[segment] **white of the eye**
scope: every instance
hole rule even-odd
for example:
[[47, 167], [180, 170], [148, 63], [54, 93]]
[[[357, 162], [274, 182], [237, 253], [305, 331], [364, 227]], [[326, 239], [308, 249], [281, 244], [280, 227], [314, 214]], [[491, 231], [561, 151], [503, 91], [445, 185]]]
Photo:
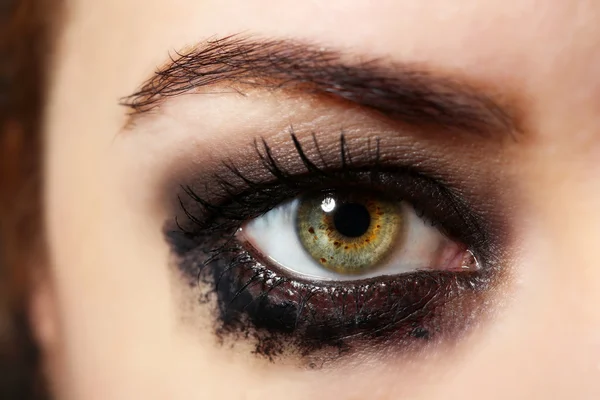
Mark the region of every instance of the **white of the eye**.
[[[295, 223], [299, 202], [298, 198], [282, 204], [261, 216], [250, 221], [240, 230], [239, 235], [246, 240], [261, 254], [272, 262], [293, 275], [312, 280], [324, 280], [335, 281], [363, 279], [377, 276], [394, 275], [435, 267], [434, 263], [439, 262], [440, 254], [450, 246], [456, 246], [453, 242], [432, 226], [418, 216], [412, 206], [407, 203], [403, 202], [401, 206], [404, 219], [404, 231], [401, 235], [395, 250], [390, 254], [380, 267], [361, 275], [344, 275], [324, 268], [306, 252], [297, 234]], [[331, 204], [326, 198], [322, 204], [322, 209], [327, 212]]]

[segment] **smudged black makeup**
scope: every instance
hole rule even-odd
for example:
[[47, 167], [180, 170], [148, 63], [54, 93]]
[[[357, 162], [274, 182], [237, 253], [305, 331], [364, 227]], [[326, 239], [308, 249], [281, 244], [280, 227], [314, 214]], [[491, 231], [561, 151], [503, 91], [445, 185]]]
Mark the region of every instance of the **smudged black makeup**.
[[[350, 140], [341, 132], [336, 146], [323, 146], [315, 135], [301, 142], [292, 132], [286, 151], [274, 152], [266, 141], [257, 141], [248, 159], [224, 162], [220, 172], [198, 184], [182, 184], [176, 192], [172, 219], [165, 224], [165, 234], [179, 268], [191, 284], [200, 288], [206, 301], [215, 303], [215, 333], [222, 338], [244, 338], [253, 341], [255, 353], [276, 361], [278, 356], [295, 355], [311, 360], [316, 358], [331, 360], [365, 349], [380, 347], [394, 347], [396, 354], [454, 340], [476, 323], [485, 311], [484, 298], [498, 281], [505, 231], [484, 213], [471, 205], [465, 190], [430, 174], [417, 165], [395, 161], [382, 151], [384, 144], [377, 138], [357, 138]], [[236, 233], [245, 221], [260, 216], [283, 202], [308, 191], [334, 188], [348, 190], [385, 192], [390, 198], [406, 201], [448, 236], [466, 245], [483, 266], [480, 270], [467, 272], [425, 271], [353, 281], [330, 282], [302, 280], [281, 271], [269, 263], [268, 258], [240, 240]]]

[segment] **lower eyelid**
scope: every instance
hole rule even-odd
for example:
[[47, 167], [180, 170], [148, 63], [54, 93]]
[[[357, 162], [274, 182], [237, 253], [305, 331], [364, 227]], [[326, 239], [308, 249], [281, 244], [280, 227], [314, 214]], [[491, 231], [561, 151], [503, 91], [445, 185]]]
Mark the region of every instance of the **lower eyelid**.
[[[226, 341], [250, 337], [256, 344], [255, 353], [271, 359], [276, 355], [286, 356], [301, 355], [308, 357], [306, 363], [316, 357], [333, 362], [362, 349], [378, 346], [396, 346], [392, 354], [401, 355], [457, 337], [469, 329], [473, 317], [485, 313], [484, 297], [495, 271], [490, 269], [475, 272], [459, 273], [433, 271], [412, 273], [401, 276], [371, 279], [346, 285], [300, 282], [278, 274], [264, 266], [243, 247], [223, 239], [214, 251], [209, 253], [197, 248], [179, 261], [181, 269], [194, 273], [200, 279], [205, 296], [216, 295], [216, 334]], [[467, 307], [470, 317], [463, 320], [456, 320], [456, 314]]]
[[262, 354], [260, 349], [265, 340], [284, 355], [291, 345], [291, 352], [309, 355], [316, 352], [333, 361], [343, 355], [352, 355], [352, 349], [381, 345], [397, 344], [401, 354], [464, 332], [468, 327], [470, 320], [456, 321], [456, 311], [468, 306], [472, 316], [483, 312], [483, 302], [481, 298], [487, 281], [485, 274], [465, 273], [458, 277], [455, 273], [441, 272], [421, 272], [379, 281], [369, 280], [355, 283], [349, 287], [337, 285], [316, 286], [309, 283], [301, 283], [279, 276], [248, 257], [225, 277], [221, 277], [219, 293], [219, 307], [224, 323], [219, 329], [235, 337], [241, 333], [245, 336], [249, 331], [257, 341], [257, 353]]

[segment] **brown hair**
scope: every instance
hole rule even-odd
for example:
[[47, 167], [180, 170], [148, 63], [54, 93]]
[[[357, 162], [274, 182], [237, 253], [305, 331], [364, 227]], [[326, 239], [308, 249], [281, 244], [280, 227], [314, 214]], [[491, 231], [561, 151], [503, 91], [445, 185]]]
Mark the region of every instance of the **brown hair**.
[[49, 27], [57, 8], [56, 0], [11, 0], [0, 2], [0, 399], [38, 399], [44, 397], [39, 378], [39, 356], [28, 325], [27, 305], [30, 267], [33, 263], [32, 254], [40, 255], [42, 248], [41, 196], [42, 190], [41, 172], [42, 158], [41, 139], [42, 111], [49, 57]]

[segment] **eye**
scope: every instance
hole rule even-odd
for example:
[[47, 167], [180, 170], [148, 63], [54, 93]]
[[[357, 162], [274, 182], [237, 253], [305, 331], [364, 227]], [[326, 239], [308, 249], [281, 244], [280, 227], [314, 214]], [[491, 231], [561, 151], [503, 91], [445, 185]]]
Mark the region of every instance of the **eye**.
[[312, 192], [284, 203], [245, 224], [238, 234], [256, 253], [290, 275], [310, 280], [338, 281], [362, 279], [388, 275], [395, 275], [422, 270], [471, 271], [479, 269], [478, 262], [464, 244], [452, 240], [416, 212], [408, 202], [388, 199], [384, 194], [355, 189]]
[[[367, 349], [385, 346], [402, 354], [462, 338], [487, 311], [486, 297], [500, 280], [499, 251], [504, 248], [498, 226], [485, 219], [468, 190], [415, 168], [382, 157], [378, 148], [364, 153], [364, 142], [346, 142], [342, 134], [339, 148], [320, 146], [316, 138], [302, 147], [296, 137], [291, 135], [290, 153], [274, 153], [264, 141], [244, 170], [234, 164], [225, 164], [201, 183], [182, 185], [177, 197], [175, 216], [165, 227], [165, 233], [181, 270], [199, 290], [203, 304], [214, 299], [215, 335], [231, 337], [235, 343], [249, 339], [254, 345], [253, 353], [270, 358], [282, 356], [299, 357], [310, 364], [314, 357], [335, 361]], [[349, 157], [352, 146], [361, 146], [364, 159]], [[323, 166], [318, 166], [309, 158], [308, 153]]]

